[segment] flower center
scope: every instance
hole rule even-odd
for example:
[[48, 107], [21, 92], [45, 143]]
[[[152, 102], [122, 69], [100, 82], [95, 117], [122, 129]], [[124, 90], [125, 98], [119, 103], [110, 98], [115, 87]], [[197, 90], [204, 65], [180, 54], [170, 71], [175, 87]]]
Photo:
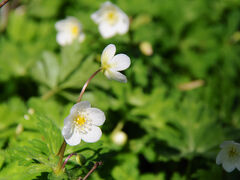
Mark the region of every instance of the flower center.
[[116, 10], [109, 10], [111, 11], [107, 12], [106, 17], [106, 21], [107, 19], [108, 23], [112, 25], [115, 24], [118, 19], [118, 14], [117, 16]]
[[86, 120], [84, 116], [80, 115], [79, 115], [75, 118], [74, 122], [76, 122], [74, 123], [80, 126], [83, 126], [85, 124]]
[[229, 158], [230, 157], [234, 157], [238, 155], [238, 153], [236, 147], [232, 146], [228, 153]]
[[74, 25], [71, 29], [72, 34], [75, 36], [77, 36], [77, 35], [79, 31], [79, 30], [78, 26]]
[[107, 63], [103, 63], [102, 66], [103, 71], [104, 71], [110, 68], [110, 65]]

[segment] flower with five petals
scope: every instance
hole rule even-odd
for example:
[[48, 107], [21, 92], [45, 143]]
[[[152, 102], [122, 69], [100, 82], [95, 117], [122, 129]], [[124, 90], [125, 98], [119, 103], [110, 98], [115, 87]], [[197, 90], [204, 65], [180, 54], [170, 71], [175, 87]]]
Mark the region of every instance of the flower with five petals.
[[104, 113], [100, 110], [96, 108], [92, 108], [89, 102], [87, 101], [83, 101], [76, 104], [71, 108], [70, 115], [67, 116], [64, 121], [64, 126], [62, 130], [62, 134], [65, 140], [70, 146], [74, 146], [79, 144], [82, 138], [82, 140], [89, 143], [93, 143], [99, 140], [102, 134], [101, 129], [97, 126], [100, 126], [105, 122], [105, 117]]
[[99, 31], [103, 38], [109, 38], [117, 34], [124, 34], [128, 31], [129, 27], [129, 19], [128, 17], [120, 8], [108, 1], [104, 3], [103, 3], [100, 9], [91, 15], [91, 17], [96, 24], [98, 24]]
[[222, 164], [223, 168], [228, 172], [230, 172], [234, 170], [236, 167], [239, 171], [240, 169], [240, 144], [233, 141], [225, 141], [220, 145], [221, 149], [221, 150], [217, 156], [216, 161], [217, 165]]
[[67, 17], [66, 19], [58, 21], [55, 25], [56, 30], [58, 31], [57, 36], [56, 38], [58, 43], [62, 46], [71, 44], [74, 40], [78, 40], [76, 41], [81, 42], [84, 40], [85, 36], [83, 32], [82, 31], [82, 26], [80, 22], [74, 17]]

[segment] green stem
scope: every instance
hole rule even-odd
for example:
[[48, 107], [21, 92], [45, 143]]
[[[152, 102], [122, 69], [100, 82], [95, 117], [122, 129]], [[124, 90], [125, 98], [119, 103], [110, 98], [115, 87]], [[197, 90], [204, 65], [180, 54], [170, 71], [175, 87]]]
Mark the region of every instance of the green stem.
[[124, 122], [123, 121], [119, 121], [117, 125], [112, 132], [113, 135], [115, 132], [121, 131], [124, 125]]
[[59, 91], [59, 88], [56, 87], [52, 89], [44, 94], [42, 97], [43, 100], [47, 100], [48, 99], [52, 96]]
[[[62, 163], [64, 155], [64, 154], [66, 147], [67, 144], [65, 140], [64, 140], [61, 146], [57, 155], [58, 157], [59, 155], [59, 160], [56, 171], [57, 174], [61, 171], [63, 166], [62, 167]], [[83, 95], [87, 87], [90, 82], [102, 69], [101, 68], [99, 69], [91, 75], [89, 79], [87, 80], [82, 89], [78, 99], [77, 102], [80, 102]], [[53, 94], [59, 90], [60, 89], [52, 89], [52, 90], [45, 94], [42, 98], [42, 99], [46, 99], [45, 100], [52, 96]]]
[[65, 149], [66, 149], [66, 145], [67, 145], [65, 140], [64, 140], [61, 146], [57, 155], [58, 157], [59, 155], [59, 159], [56, 171], [57, 175], [62, 169], [62, 163], [64, 155]]

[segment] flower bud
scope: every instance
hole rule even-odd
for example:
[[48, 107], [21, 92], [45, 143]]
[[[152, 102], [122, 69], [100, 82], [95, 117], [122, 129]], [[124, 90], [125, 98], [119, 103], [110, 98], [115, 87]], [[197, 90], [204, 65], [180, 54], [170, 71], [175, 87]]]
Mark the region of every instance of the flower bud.
[[24, 129], [22, 124], [18, 124], [17, 128], [16, 126], [16, 131], [15, 131], [18, 136], [21, 132], [23, 132]]
[[29, 120], [30, 118], [28, 114], [25, 114], [24, 117], [25, 120]]
[[147, 56], [151, 56], [153, 53], [152, 45], [148, 42], [144, 42], [140, 43], [139, 47], [141, 52], [145, 55]]
[[127, 141], [127, 134], [126, 133], [122, 131], [118, 131], [118, 132], [113, 133], [111, 137], [112, 141], [117, 145], [121, 145], [120, 146], [124, 145]]
[[28, 110], [28, 114], [33, 115], [35, 112], [36, 111], [32, 108], [29, 108]]
[[86, 159], [85, 156], [81, 155], [82, 154], [77, 154], [76, 156], [76, 160], [78, 164], [82, 166], [86, 163]]

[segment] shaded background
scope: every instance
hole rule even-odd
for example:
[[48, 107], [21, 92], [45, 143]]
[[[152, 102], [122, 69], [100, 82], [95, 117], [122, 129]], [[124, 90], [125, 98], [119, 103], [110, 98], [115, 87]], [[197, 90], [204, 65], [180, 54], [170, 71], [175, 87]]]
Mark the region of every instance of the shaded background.
[[[0, 150], [0, 179], [55, 179], [51, 170], [42, 165], [47, 160], [51, 167], [51, 151], [41, 148], [44, 143], [51, 144], [53, 154], [58, 150], [63, 140], [60, 133], [64, 119], [75, 102], [83, 84], [88, 78], [100, 65], [100, 55], [105, 46], [111, 43], [115, 44], [117, 48], [117, 53], [125, 53], [130, 57], [132, 63], [129, 69], [124, 72], [128, 78], [127, 84], [110, 81], [100, 74], [92, 81], [82, 99], [90, 101], [92, 105], [101, 109], [105, 112], [107, 119], [102, 128], [103, 136], [99, 142], [94, 144], [88, 144], [82, 143], [76, 147], [67, 147], [66, 155], [76, 151], [85, 156], [88, 160], [85, 167], [81, 167], [73, 157], [66, 167], [66, 174], [63, 178], [73, 179], [86, 173], [91, 167], [94, 161], [102, 160], [104, 164], [88, 179], [145, 180], [154, 180], [169, 179], [173, 180], [196, 179], [239, 179], [240, 173], [236, 170], [232, 173], [227, 173], [215, 163], [216, 156], [219, 151], [219, 145], [225, 140], [240, 140], [240, 82], [239, 78], [240, 68], [240, 0], [121, 0], [112, 1], [124, 11], [129, 17], [131, 22], [129, 32], [122, 36], [118, 35], [110, 39], [103, 39], [99, 33], [97, 27], [89, 16], [97, 10], [104, 1], [92, 0], [12, 0], [0, 10]], [[86, 38], [84, 42], [80, 44], [76, 42], [69, 46], [61, 47], [56, 43], [56, 31], [53, 24], [68, 16], [75, 16], [82, 24]], [[112, 139], [113, 133], [121, 129], [129, 137], [124, 145], [117, 145]], [[144, 41], [151, 44], [153, 51], [152, 55], [147, 55], [139, 48]], [[39, 112], [51, 120], [52, 124], [36, 117]]]

